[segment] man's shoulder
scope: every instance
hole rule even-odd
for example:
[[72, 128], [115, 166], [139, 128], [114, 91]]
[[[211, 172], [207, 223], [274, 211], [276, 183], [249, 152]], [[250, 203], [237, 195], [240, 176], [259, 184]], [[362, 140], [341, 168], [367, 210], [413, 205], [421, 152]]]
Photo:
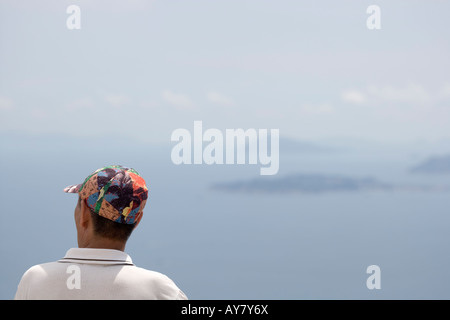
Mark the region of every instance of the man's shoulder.
[[40, 277], [45, 277], [49, 275], [49, 272], [53, 273], [55, 271], [59, 269], [61, 269], [61, 264], [55, 261], [56, 262], [49, 262], [35, 265], [26, 270], [24, 274], [23, 273], [23, 278]]
[[139, 276], [146, 278], [150, 280], [158, 280], [167, 281], [167, 280], [171, 281], [169, 277], [162, 273], [157, 271], [147, 269], [134, 265], [129, 267], [129, 271], [134, 273]]
[[128, 283], [135, 282], [141, 288], [146, 288], [160, 292], [164, 296], [171, 299], [188, 299], [185, 295], [178, 287], [171, 278], [164, 274], [160, 272], [151, 270], [136, 266], [130, 266], [123, 269], [123, 273], [121, 272], [122, 279]]
[[25, 271], [19, 283], [17, 291], [14, 299], [33, 299], [36, 289], [39, 291], [45, 291], [46, 286], [52, 277], [62, 278], [63, 271], [60, 268], [60, 264], [56, 262], [47, 262], [49, 263], [38, 264], [31, 267]]
[[66, 268], [64, 268], [63, 264], [59, 263], [55, 261], [56, 262], [49, 262], [35, 265], [26, 270], [23, 275], [21, 279], [21, 283], [32, 285], [36, 286], [46, 282], [51, 281], [55, 279], [63, 279], [66, 275]]
[[174, 282], [166, 275], [162, 273], [133, 265], [134, 266], [127, 266], [123, 268], [120, 274], [129, 281], [133, 279], [137, 281], [149, 282], [155, 285], [159, 283], [163, 283], [174, 284]]

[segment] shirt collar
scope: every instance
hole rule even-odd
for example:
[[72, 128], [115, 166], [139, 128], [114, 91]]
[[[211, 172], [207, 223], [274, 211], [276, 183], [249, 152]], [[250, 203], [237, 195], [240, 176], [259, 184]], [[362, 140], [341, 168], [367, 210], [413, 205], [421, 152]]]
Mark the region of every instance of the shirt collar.
[[65, 256], [57, 262], [70, 263], [92, 264], [111, 265], [133, 265], [132, 261], [130, 256], [124, 252], [119, 250], [109, 249], [85, 248], [72, 248], [67, 251]]

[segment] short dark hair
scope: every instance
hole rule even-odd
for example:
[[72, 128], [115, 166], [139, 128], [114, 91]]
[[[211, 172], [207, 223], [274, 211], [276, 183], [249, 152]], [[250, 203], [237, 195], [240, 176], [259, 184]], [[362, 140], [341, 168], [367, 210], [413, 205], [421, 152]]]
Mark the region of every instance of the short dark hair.
[[119, 240], [123, 241], [127, 241], [133, 230], [136, 224], [123, 224], [110, 220], [99, 215], [91, 210], [90, 211], [94, 229], [94, 233], [99, 236], [111, 239]]

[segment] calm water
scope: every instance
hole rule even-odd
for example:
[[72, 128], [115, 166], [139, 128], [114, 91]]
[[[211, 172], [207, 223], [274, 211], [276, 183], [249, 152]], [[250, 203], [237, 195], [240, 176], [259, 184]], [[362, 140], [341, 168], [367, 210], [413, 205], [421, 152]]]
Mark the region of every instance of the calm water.
[[[21, 275], [31, 265], [59, 259], [68, 248], [76, 246], [73, 210], [76, 200], [75, 196], [62, 193], [62, 188], [69, 184], [81, 182], [88, 173], [106, 164], [120, 163], [134, 167], [145, 177], [150, 188], [150, 198], [142, 222], [129, 241], [127, 251], [137, 265], [167, 274], [193, 299], [450, 299], [450, 259], [448, 254], [450, 217], [450, 194], [446, 192], [395, 191], [349, 192], [322, 194], [238, 194], [213, 191], [208, 187], [214, 182], [257, 177], [260, 167], [247, 165], [235, 166], [175, 166], [170, 161], [170, 150], [151, 148], [129, 155], [125, 147], [119, 156], [112, 148], [105, 147], [103, 152], [63, 144], [40, 147], [29, 146], [25, 149], [4, 148], [1, 193], [3, 208], [0, 249], [2, 258], [0, 298], [9, 299], [13, 297]], [[376, 151], [370, 152], [311, 155], [291, 155], [281, 158], [280, 174], [317, 172], [364, 176], [371, 175], [385, 182], [434, 184], [447, 182], [448, 177], [436, 176], [431, 177], [410, 175], [406, 170], [417, 160], [402, 152], [383, 154]], [[373, 264], [381, 267], [381, 290], [368, 290], [366, 286], [366, 267]]]

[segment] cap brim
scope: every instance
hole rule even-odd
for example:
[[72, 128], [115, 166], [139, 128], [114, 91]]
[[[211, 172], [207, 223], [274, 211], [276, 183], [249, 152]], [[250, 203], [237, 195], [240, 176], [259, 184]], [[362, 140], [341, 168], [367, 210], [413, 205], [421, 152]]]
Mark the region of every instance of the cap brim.
[[66, 193], [78, 193], [78, 192], [80, 189], [82, 185], [83, 184], [79, 184], [75, 185], [72, 185], [65, 188], [62, 190]]

